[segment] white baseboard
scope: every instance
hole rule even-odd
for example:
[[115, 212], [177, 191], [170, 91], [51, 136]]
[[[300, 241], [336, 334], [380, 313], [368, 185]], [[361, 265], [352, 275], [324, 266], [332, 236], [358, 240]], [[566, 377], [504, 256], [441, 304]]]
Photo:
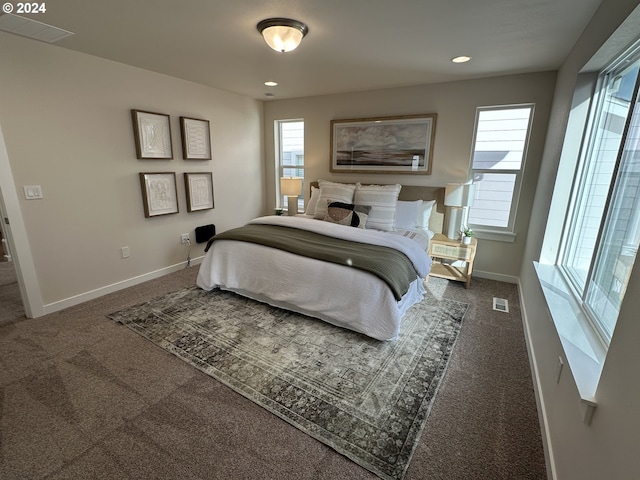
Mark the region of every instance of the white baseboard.
[[500, 274], [490, 272], [475, 270], [472, 271], [472, 277], [482, 278], [492, 280], [499, 281], [507, 283], [515, 284], [519, 284], [519, 277], [515, 276]]
[[[61, 300], [43, 306], [44, 315], [62, 310], [117, 291], [149, 281], [183, 269], [187, 267], [186, 261], [178, 264], [167, 267], [135, 277], [96, 289]], [[204, 257], [191, 259], [191, 265], [193, 266], [201, 263]]]
[[521, 286], [519, 279], [517, 280], [518, 290], [526, 345], [529, 358], [531, 372], [538, 413], [546, 465], [547, 471], [547, 479], [554, 480], [557, 478], [556, 474], [553, 450], [548, 425], [548, 419], [544, 399], [541, 394], [542, 391], [538, 371], [535, 352], [531, 344], [530, 329]]

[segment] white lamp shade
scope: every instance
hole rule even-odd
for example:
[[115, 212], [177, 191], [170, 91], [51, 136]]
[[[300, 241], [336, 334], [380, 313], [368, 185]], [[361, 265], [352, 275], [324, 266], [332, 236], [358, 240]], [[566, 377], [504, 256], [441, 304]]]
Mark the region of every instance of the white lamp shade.
[[282, 177], [280, 181], [281, 194], [285, 196], [298, 196], [302, 193], [303, 183], [301, 177]]
[[445, 186], [445, 200], [444, 202], [445, 206], [458, 207], [463, 207], [472, 206], [475, 192], [475, 184], [450, 183]]

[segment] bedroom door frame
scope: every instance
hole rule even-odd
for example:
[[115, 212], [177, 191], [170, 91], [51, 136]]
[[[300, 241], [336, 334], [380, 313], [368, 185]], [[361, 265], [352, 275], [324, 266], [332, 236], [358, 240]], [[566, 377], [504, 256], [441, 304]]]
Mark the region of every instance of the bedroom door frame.
[[2, 130], [2, 126], [0, 124], [0, 210], [3, 233], [7, 241], [9, 253], [12, 259], [26, 316], [30, 318], [38, 317], [45, 314], [41, 292], [35, 269], [24, 222], [20, 207], [18, 195], [15, 185]]

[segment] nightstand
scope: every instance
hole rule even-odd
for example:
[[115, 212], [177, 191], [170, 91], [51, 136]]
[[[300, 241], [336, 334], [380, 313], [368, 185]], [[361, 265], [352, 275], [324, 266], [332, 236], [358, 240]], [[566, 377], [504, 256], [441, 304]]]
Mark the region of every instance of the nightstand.
[[[434, 259], [429, 276], [445, 278], [451, 280], [464, 282], [466, 287], [469, 288], [477, 246], [477, 239], [473, 236], [470, 244], [464, 244], [459, 240], [453, 240], [442, 234], [435, 234], [430, 242], [429, 249], [429, 255]], [[464, 266], [456, 266], [443, 261], [450, 260], [466, 263]]]

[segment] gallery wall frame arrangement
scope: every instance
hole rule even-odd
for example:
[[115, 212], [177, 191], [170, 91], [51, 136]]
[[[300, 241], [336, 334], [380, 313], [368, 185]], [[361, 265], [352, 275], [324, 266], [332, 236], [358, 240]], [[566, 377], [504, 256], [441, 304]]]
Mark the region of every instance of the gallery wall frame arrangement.
[[330, 171], [348, 173], [431, 174], [432, 166], [437, 114], [428, 114], [331, 120], [330, 125], [331, 148]]
[[184, 174], [185, 191], [187, 203], [187, 211], [191, 212], [210, 209], [214, 208], [213, 178], [211, 172], [190, 172]]
[[212, 156], [211, 152], [210, 131], [209, 120], [198, 119], [186, 117], [180, 117], [180, 125], [182, 141], [183, 159], [188, 160], [211, 160]]
[[170, 124], [170, 116], [165, 114], [132, 109], [131, 112], [132, 117], [137, 158], [140, 159], [173, 159], [171, 131]]
[[141, 188], [145, 216], [146, 218], [158, 216], [179, 213], [177, 194], [176, 174], [173, 172], [155, 172], [153, 173], [139, 173], [139, 177]]

